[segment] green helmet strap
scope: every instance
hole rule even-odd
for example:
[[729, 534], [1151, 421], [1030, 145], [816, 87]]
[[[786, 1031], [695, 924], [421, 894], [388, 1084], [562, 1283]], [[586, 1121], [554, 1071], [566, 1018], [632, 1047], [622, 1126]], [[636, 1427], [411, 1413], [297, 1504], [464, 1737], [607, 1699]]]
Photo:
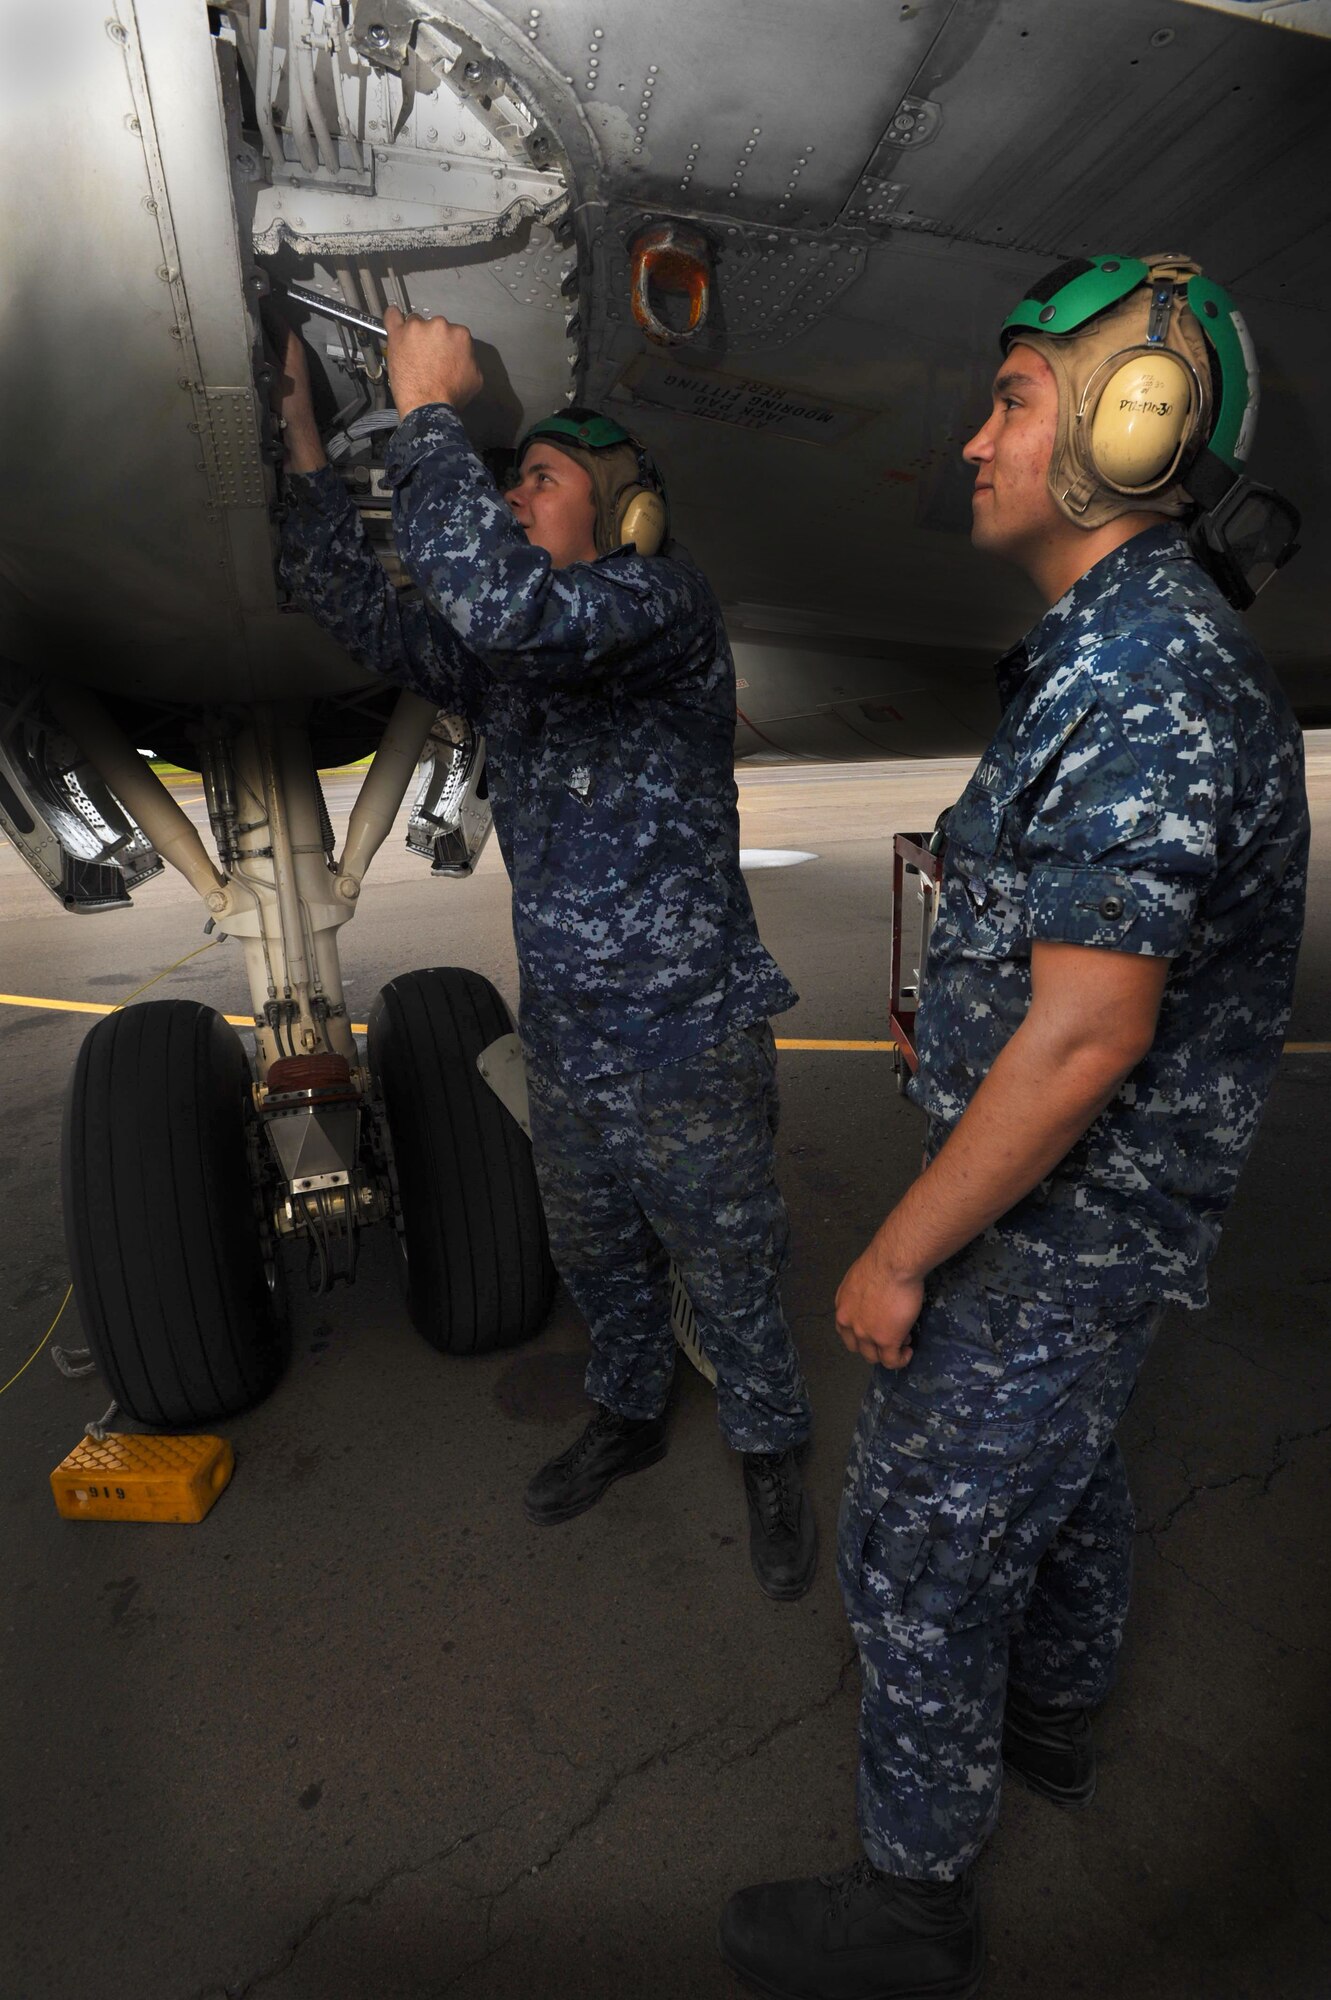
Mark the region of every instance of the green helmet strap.
[[1068, 334], [1111, 307], [1149, 279], [1149, 266], [1140, 259], [1107, 256], [1094, 259], [1072, 259], [1050, 272], [1031, 289], [1003, 322], [1002, 334], [1018, 328], [1031, 328], [1054, 336]]
[[1207, 448], [1234, 472], [1241, 472], [1248, 456], [1259, 402], [1259, 383], [1256, 357], [1248, 330], [1229, 293], [1201, 273], [1188, 280], [1187, 301], [1219, 363], [1219, 406]]

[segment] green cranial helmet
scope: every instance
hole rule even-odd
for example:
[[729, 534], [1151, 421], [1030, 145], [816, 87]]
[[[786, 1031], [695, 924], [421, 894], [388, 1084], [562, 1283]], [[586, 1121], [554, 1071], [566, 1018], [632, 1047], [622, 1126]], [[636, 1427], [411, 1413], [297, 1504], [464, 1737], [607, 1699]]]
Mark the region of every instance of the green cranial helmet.
[[1147, 344], [1171, 346], [1171, 320], [1177, 321], [1184, 306], [1204, 342], [1210, 379], [1208, 399], [1213, 415], [1209, 434], [1200, 442], [1235, 474], [1242, 472], [1250, 453], [1260, 398], [1257, 359], [1246, 324], [1231, 296], [1187, 258], [1170, 255], [1146, 258], [1104, 255], [1066, 261], [1035, 284], [1004, 321], [1001, 336], [1005, 349], [1026, 331], [1055, 339], [1081, 334], [1143, 287], [1151, 288], [1139, 302]]
[[[1046, 359], [1059, 389], [1058, 426], [1049, 469], [1050, 494], [1067, 520], [1090, 530], [1137, 510], [1188, 519], [1194, 549], [1236, 603], [1246, 603], [1292, 551], [1299, 518], [1287, 502], [1248, 481], [1245, 472], [1259, 406], [1259, 377], [1254, 347], [1241, 314], [1229, 294], [1185, 257], [1170, 253], [1139, 257], [1111, 254], [1069, 260], [1035, 283], [1002, 323], [1003, 350], [1026, 344]], [[1240, 497], [1243, 503], [1241, 549], [1234, 538]]]
[[598, 554], [606, 555], [631, 543], [641, 556], [658, 553], [668, 534], [667, 504], [663, 479], [646, 448], [620, 423], [594, 410], [575, 406], [538, 421], [521, 437], [514, 462], [519, 465], [530, 445], [546, 439], [585, 468], [591, 478], [596, 507], [595, 540]]
[[553, 414], [533, 424], [523, 437], [517, 448], [519, 457], [537, 438], [548, 438], [554, 442], [571, 444], [587, 451], [599, 451], [635, 442], [629, 432], [615, 420], [593, 410], [576, 406]]

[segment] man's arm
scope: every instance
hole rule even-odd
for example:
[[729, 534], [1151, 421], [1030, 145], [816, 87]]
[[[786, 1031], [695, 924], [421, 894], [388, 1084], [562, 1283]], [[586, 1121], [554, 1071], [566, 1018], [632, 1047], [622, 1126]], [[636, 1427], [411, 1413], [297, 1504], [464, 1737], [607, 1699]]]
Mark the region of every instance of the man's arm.
[[388, 453], [388, 479], [394, 490], [394, 528], [400, 555], [429, 603], [497, 678], [540, 685], [628, 679], [640, 687], [676, 670], [682, 654], [710, 636], [716, 617], [710, 594], [695, 573], [679, 564], [627, 555], [609, 566], [578, 563], [555, 570], [547, 553], [529, 543], [468, 441], [456, 412], [476, 395], [482, 383], [468, 330], [443, 319], [403, 318], [389, 308], [388, 362], [395, 404], [403, 420]]
[[1170, 960], [1036, 939], [1032, 946], [1032, 1000], [1025, 1019], [1002, 1050], [942, 1149], [906, 1193], [842, 1281], [836, 1300], [837, 1327], [844, 1344], [870, 1361], [901, 1368], [911, 1359], [910, 1336], [923, 1300], [923, 1278], [1032, 1190], [1071, 1149], [1152, 1045]]
[[284, 471], [307, 476], [328, 464], [316, 422], [304, 344], [293, 328], [286, 330], [281, 373], [273, 398], [282, 425], [285, 450]]
[[276, 403], [284, 422], [286, 488], [282, 535], [281, 576], [290, 594], [368, 670], [436, 701], [442, 710], [473, 717], [479, 705], [475, 667], [447, 629], [434, 627], [421, 601], [403, 597], [392, 584], [367, 539], [358, 512], [326, 458], [315, 419], [303, 344], [294, 330], [288, 333]]

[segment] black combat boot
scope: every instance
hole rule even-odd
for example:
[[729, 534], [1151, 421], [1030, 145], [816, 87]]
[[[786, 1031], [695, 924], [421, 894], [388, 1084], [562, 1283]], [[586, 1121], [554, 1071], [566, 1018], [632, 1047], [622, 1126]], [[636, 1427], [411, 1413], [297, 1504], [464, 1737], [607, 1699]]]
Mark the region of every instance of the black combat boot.
[[978, 1991], [984, 1967], [984, 1948], [973, 1876], [942, 1884], [889, 1876], [864, 1858], [837, 1872], [810, 1879], [762, 1884], [743, 1889], [731, 1898], [720, 1919], [719, 1945], [725, 1962], [753, 1988], [778, 2000], [967, 2000]]
[[1067, 1809], [1079, 1809], [1091, 1803], [1096, 1787], [1096, 1758], [1088, 1713], [1085, 1708], [1057, 1709], [1036, 1705], [1009, 1683], [1003, 1720], [1002, 1753], [1004, 1762], [1036, 1793]]
[[549, 1526], [569, 1519], [592, 1507], [613, 1481], [652, 1465], [665, 1455], [667, 1444], [663, 1419], [632, 1420], [598, 1405], [581, 1435], [562, 1453], [542, 1467], [530, 1482], [524, 1497], [524, 1509], [530, 1521]]
[[743, 1453], [743, 1469], [750, 1524], [750, 1550], [752, 1566], [763, 1591], [776, 1600], [793, 1600], [806, 1593], [813, 1580], [817, 1554], [817, 1532], [811, 1505], [804, 1490], [794, 1447], [778, 1453]]

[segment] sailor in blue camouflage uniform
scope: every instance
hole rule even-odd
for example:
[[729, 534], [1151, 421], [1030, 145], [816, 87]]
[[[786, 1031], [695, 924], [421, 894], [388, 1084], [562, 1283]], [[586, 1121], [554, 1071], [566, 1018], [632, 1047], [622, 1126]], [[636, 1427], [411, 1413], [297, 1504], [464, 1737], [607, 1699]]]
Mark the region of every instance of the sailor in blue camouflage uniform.
[[563, 1522], [594, 1504], [613, 1480], [658, 1461], [666, 1449], [664, 1414], [676, 1353], [670, 1318], [669, 1260], [677, 1262], [716, 1373], [719, 1426], [743, 1462], [754, 1570], [769, 1596], [799, 1597], [813, 1581], [817, 1534], [798, 1463], [810, 1426], [809, 1403], [779, 1294], [789, 1229], [775, 1173], [776, 1051], [768, 1017], [793, 1005], [796, 995], [760, 942], [740, 866], [734, 770], [735, 672], [717, 604], [703, 576], [680, 548], [656, 552], [666, 533], [665, 500], [652, 462], [620, 426], [592, 411], [561, 412], [524, 439], [516, 481], [503, 497], [470, 445], [457, 412], [482, 385], [466, 328], [394, 315], [387, 360], [400, 422], [386, 457], [398, 552], [420, 591], [395, 592], [318, 440], [300, 342], [288, 340], [282, 407], [289, 441], [282, 569], [290, 591], [365, 667], [423, 694], [485, 733], [493, 818], [511, 878], [534, 1153], [555, 1263], [591, 1330], [590, 1423], [530, 1484], [524, 1505], [535, 1522]]
[[[739, 1891], [721, 1921], [724, 1955], [766, 1993], [818, 2000], [974, 1994], [984, 1970], [972, 1865], [996, 1821], [1003, 1760], [1040, 1794], [1066, 1808], [1089, 1804], [1096, 1776], [1089, 1713], [1110, 1691], [1129, 1599], [1133, 1514], [1115, 1431], [1166, 1304], [1205, 1305], [1206, 1271], [1282, 1049], [1302, 921], [1309, 833], [1299, 729], [1262, 655], [1181, 529], [1238, 491], [1256, 387], [1244, 330], [1228, 296], [1184, 260], [1107, 258], [1059, 267], [1008, 317], [992, 415], [963, 453], [976, 470], [973, 542], [1023, 566], [1051, 608], [999, 669], [1002, 724], [947, 823], [944, 876], [918, 1018], [918, 1072], [910, 1092], [927, 1116], [925, 1168], [841, 1284], [836, 1313], [843, 1341], [874, 1364], [850, 1458], [839, 1530], [839, 1575], [863, 1670], [858, 1809], [863, 1858], [831, 1876]], [[1246, 581], [1223, 550], [1216, 569], [1246, 602]]]

